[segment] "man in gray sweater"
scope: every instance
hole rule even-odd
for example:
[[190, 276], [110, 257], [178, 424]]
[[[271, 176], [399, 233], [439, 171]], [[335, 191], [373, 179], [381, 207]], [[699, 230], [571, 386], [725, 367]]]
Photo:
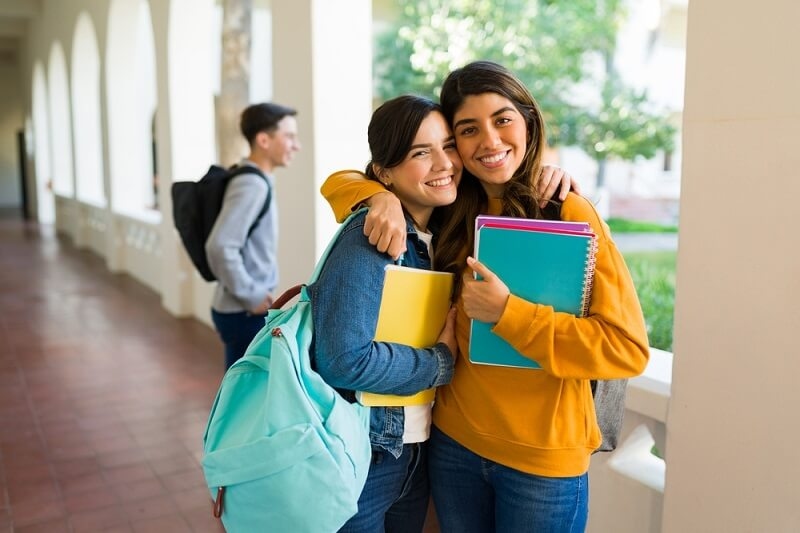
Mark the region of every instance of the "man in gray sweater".
[[[300, 146], [297, 136], [296, 110], [272, 103], [250, 105], [241, 114], [240, 129], [250, 146], [250, 154], [239, 164], [260, 169], [266, 180], [256, 172], [241, 174], [231, 179], [226, 188], [221, 210], [205, 245], [210, 268], [218, 280], [212, 303], [212, 319], [225, 347], [225, 369], [229, 368], [235, 361], [242, 357], [249, 343], [264, 324], [264, 316], [272, 302], [274, 292], [278, 284], [277, 240], [278, 236], [278, 219], [273, 172], [275, 168], [289, 165]], [[267, 212], [258, 218], [268, 200]]]

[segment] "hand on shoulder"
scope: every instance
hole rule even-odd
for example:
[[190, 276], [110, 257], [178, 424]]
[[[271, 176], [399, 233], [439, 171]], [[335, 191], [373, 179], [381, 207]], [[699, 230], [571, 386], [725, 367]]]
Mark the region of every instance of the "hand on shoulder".
[[370, 207], [364, 224], [364, 233], [369, 239], [370, 243], [383, 253], [387, 253], [395, 260], [401, 256], [406, 250], [407, 228], [402, 206], [396, 195], [388, 191], [371, 196], [367, 202]]

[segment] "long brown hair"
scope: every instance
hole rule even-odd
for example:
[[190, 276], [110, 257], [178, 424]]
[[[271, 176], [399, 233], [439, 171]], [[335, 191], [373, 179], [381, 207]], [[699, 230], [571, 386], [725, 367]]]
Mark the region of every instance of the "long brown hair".
[[[541, 159], [545, 144], [545, 124], [538, 104], [526, 86], [511, 72], [501, 65], [487, 61], [476, 61], [453, 71], [447, 76], [442, 87], [440, 100], [443, 112], [448, 122], [452, 126], [455, 114], [463, 104], [466, 97], [489, 93], [495, 93], [509, 100], [525, 119], [527, 128], [527, 144], [523, 162], [505, 186], [502, 201], [502, 215], [529, 218], [544, 218], [535, 185], [541, 171]], [[466, 255], [473, 253], [474, 223], [476, 216], [487, 206], [488, 198], [477, 177], [464, 168], [456, 200], [453, 204], [435, 209], [433, 221], [439, 229], [436, 247], [437, 268], [457, 273], [457, 280], [465, 264]]]

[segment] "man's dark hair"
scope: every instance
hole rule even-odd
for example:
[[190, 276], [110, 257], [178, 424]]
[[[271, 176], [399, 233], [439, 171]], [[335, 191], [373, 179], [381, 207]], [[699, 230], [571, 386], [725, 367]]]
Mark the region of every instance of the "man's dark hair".
[[295, 109], [285, 106], [273, 103], [260, 103], [249, 106], [241, 113], [240, 124], [240, 130], [250, 145], [258, 133], [263, 132], [271, 132], [277, 129], [279, 123], [285, 116], [294, 116], [298, 113]]

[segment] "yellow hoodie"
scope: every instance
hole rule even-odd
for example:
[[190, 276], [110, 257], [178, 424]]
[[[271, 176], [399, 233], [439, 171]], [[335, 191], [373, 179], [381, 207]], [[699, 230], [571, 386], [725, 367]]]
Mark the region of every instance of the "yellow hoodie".
[[[589, 314], [584, 318], [554, 311], [552, 307], [526, 301], [511, 294], [501, 317], [492, 330], [521, 353], [540, 364], [540, 370], [473, 365], [468, 359], [470, 321], [464, 312], [462, 302], [458, 300], [457, 335], [460, 353], [451, 383], [437, 389], [433, 421], [438, 428], [470, 450], [487, 459], [521, 471], [542, 476], [561, 477], [580, 475], [588, 469], [591, 454], [601, 443], [601, 434], [597, 424], [589, 380], [625, 378], [640, 374], [647, 364], [649, 353], [647, 334], [638, 298], [624, 260], [611, 239], [608, 228], [591, 203], [583, 197], [570, 193], [561, 208], [562, 220], [588, 222], [597, 236], [596, 270]], [[385, 189], [376, 181], [366, 180], [359, 171], [343, 171], [332, 174], [320, 189], [340, 221], [360, 202]], [[490, 198], [487, 214], [500, 214], [501, 200]]]

